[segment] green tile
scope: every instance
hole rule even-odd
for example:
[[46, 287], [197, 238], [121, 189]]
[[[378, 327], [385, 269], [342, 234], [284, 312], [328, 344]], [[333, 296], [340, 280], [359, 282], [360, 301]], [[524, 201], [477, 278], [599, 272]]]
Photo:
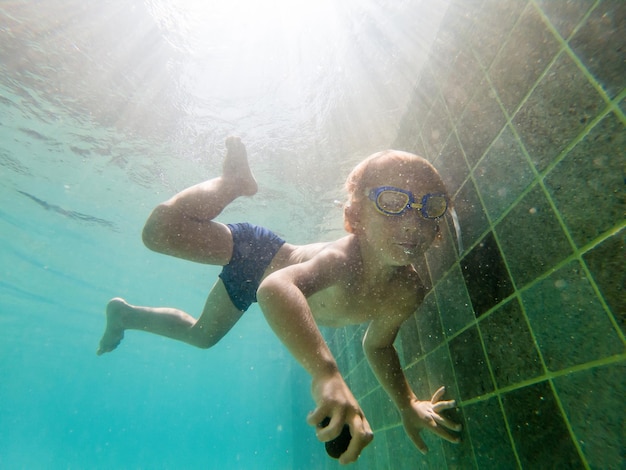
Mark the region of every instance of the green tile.
[[437, 158], [434, 163], [440, 174], [448, 191], [451, 195], [455, 194], [459, 189], [469, 174], [469, 170], [459, 142], [457, 136], [453, 132], [446, 142], [440, 154]]
[[534, 286], [522, 294], [523, 303], [537, 342], [549, 370], [554, 371], [625, 352], [624, 347], [606, 313], [596, 296], [578, 261], [573, 261]]
[[500, 106], [495, 97], [494, 91], [487, 80], [482, 80], [476, 87], [476, 92], [466, 107], [462, 117], [458, 122], [456, 130], [461, 144], [469, 163], [473, 167], [483, 155], [489, 145], [501, 131], [506, 123], [506, 118], [502, 111]]
[[461, 117], [467, 105], [471, 99], [476, 89], [476, 85], [483, 77], [483, 72], [478, 61], [473, 53], [463, 48], [455, 51], [456, 57], [450, 73], [446, 78], [441, 85], [441, 94], [446, 104], [452, 123], [456, 123]]
[[514, 125], [523, 142], [531, 160], [539, 171], [543, 171], [567, 146], [601, 110], [607, 105], [594, 87], [590, 84], [587, 78], [567, 54], [563, 52], [549, 69], [527, 100], [513, 119]]
[[443, 451], [446, 459], [447, 467], [452, 469], [459, 468], [467, 469], [474, 468], [478, 468], [475, 461], [473, 447], [467, 431], [467, 425], [463, 417], [460, 412], [453, 417], [448, 414], [448, 417], [462, 426], [461, 432], [455, 432], [451, 431], [448, 433], [460, 439], [459, 443], [452, 443], [444, 439], [441, 440]]
[[443, 340], [443, 333], [437, 307], [435, 295], [431, 293], [425, 297], [424, 301], [418, 310], [416, 319], [417, 323], [420, 340], [424, 353], [428, 353], [439, 345]]
[[559, 50], [560, 46], [557, 40], [547, 28], [534, 6], [530, 3], [524, 11], [503, 48], [489, 70], [489, 74], [500, 99], [508, 113], [512, 115], [541, 74], [548, 66]]
[[425, 360], [421, 360], [412, 365], [405, 370], [406, 377], [413, 391], [420, 400], [424, 400], [432, 396], [429, 383]]
[[476, 9], [475, 13], [475, 26], [473, 30], [474, 34], [470, 37], [469, 42], [485, 69], [488, 69], [505, 42], [527, 3], [526, 1], [516, 1], [486, 0], [480, 9]]
[[434, 162], [440, 153], [452, 129], [452, 126], [447, 114], [446, 108], [440, 98], [437, 98], [427, 117], [426, 121], [422, 129], [422, 136], [425, 146], [426, 153], [425, 157]]
[[584, 469], [583, 464], [572, 441], [551, 389], [547, 382], [542, 382], [537, 384], [512, 391], [504, 395], [502, 400], [515, 445], [523, 468], [532, 469]]
[[487, 365], [487, 363], [477, 328], [474, 326], [465, 331], [449, 342], [450, 354], [461, 399], [467, 400], [484, 394], [493, 391], [493, 383]]
[[402, 358], [405, 364], [415, 362], [423, 353], [417, 327], [415, 314], [404, 322], [400, 329], [399, 334], [401, 346], [398, 351], [402, 353]]
[[466, 181], [462, 188], [456, 196], [454, 202], [459, 221], [462, 234], [462, 238], [466, 249], [473, 245], [488, 228], [489, 224], [474, 184], [471, 179]]
[[472, 304], [466, 289], [464, 280], [459, 267], [455, 266], [437, 285], [435, 290], [445, 336], [451, 336], [465, 326], [475, 318], [472, 308]]
[[570, 42], [572, 49], [607, 92], [611, 98], [620, 93], [626, 85], [626, 62], [623, 55], [626, 45], [626, 36], [624, 32], [626, 25], [626, 3], [621, 0], [605, 0], [600, 3], [587, 19], [583, 26], [575, 33]]
[[[403, 470], [413, 470], [416, 468], [430, 468], [431, 463], [436, 464], [444, 463], [444, 467], [439, 468], [445, 468], [445, 460], [438, 441], [431, 445], [429, 455], [423, 456], [415, 446], [405, 432], [403, 426], [391, 428], [385, 432], [389, 450], [389, 466], [379, 468], [385, 468]], [[375, 467], [363, 467], [364, 470], [368, 470]]]
[[517, 465], [511, 442], [509, 438], [504, 419], [497, 398], [493, 398], [463, 407], [463, 411], [467, 428], [466, 434], [470, 434], [478, 469], [516, 469]]
[[625, 293], [626, 279], [626, 227], [585, 254], [583, 258], [589, 268], [596, 283], [623, 332], [626, 334], [626, 297]]
[[444, 346], [437, 349], [430, 354], [425, 358], [425, 362], [430, 388], [430, 393], [423, 399], [430, 399], [433, 393], [442, 386], [446, 386], [446, 392], [443, 399], [450, 400], [452, 399], [460, 401], [460, 397], [457, 386], [448, 348]]
[[594, 4], [588, 0], [571, 0], [555, 2], [554, 0], [536, 0], [537, 5], [539, 6], [555, 29], [558, 31], [562, 38], [567, 39], [572, 33], [576, 27], [580, 22], [586, 13]]
[[626, 363], [621, 363], [590, 369], [554, 379], [557, 392], [573, 430], [591, 468], [596, 469], [624, 468], [626, 443], [626, 407], [624, 407], [624, 397], [626, 393]]
[[495, 228], [505, 257], [516, 285], [520, 288], [551, 268], [556, 264], [571, 254], [572, 249], [540, 186], [535, 186]]
[[523, 152], [517, 139], [511, 129], [507, 126], [500, 136], [496, 139], [484, 158], [475, 170], [474, 178], [484, 204], [492, 221], [498, 219], [507, 208], [514, 202], [533, 180], [534, 174]]
[[479, 326], [489, 361], [498, 387], [506, 387], [543, 374], [543, 370], [538, 353], [519, 304], [519, 299], [515, 298], [505, 304], [486, 318], [480, 321]]
[[[445, 217], [444, 221], [440, 222], [441, 239], [435, 242], [426, 253], [425, 257], [427, 261], [428, 271], [433, 281], [438, 283], [441, 278], [451, 267], [458, 260], [458, 248], [455, 228], [453, 223], [451, 217]], [[424, 283], [427, 283], [424, 279], [425, 276], [421, 276]], [[418, 273], [422, 274], [418, 269]]]
[[624, 181], [626, 166], [626, 136], [625, 127], [614, 114], [610, 113], [592, 129], [590, 133], [576, 145], [554, 169], [546, 177], [546, 185], [573, 238], [579, 247], [586, 244], [624, 220], [626, 212], [626, 190]]
[[500, 302], [513, 293], [512, 283], [503, 261], [502, 257], [492, 232], [489, 232], [460, 262], [463, 275], [475, 314], [477, 317], [485, 313]]

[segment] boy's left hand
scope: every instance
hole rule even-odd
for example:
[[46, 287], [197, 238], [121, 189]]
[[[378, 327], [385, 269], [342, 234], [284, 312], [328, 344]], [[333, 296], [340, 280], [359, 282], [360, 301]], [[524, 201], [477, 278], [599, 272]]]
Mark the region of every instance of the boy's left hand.
[[462, 426], [439, 414], [442, 411], [453, 408], [457, 405], [454, 400], [446, 401], [438, 401], [445, 392], [445, 387], [441, 387], [435, 392], [430, 401], [420, 401], [416, 400], [411, 403], [411, 407], [401, 412], [403, 424], [408, 435], [420, 451], [424, 454], [428, 453], [428, 448], [420, 435], [421, 430], [426, 429], [434, 433], [452, 443], [458, 443], [461, 439], [449, 433], [447, 429], [458, 432], [461, 430]]

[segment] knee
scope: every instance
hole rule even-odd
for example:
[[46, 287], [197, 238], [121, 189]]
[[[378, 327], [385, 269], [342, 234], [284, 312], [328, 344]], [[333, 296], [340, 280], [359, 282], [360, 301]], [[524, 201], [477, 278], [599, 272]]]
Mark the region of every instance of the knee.
[[162, 206], [157, 206], [150, 215], [145, 224], [142, 231], [142, 240], [145, 246], [151, 250], [158, 252], [162, 252], [164, 249], [167, 236], [166, 232], [167, 220], [167, 216]]

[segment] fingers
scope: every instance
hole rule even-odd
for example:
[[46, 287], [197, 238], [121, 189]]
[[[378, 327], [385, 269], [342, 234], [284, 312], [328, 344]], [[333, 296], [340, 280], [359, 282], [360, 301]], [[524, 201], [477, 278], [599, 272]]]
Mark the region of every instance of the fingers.
[[438, 402], [442, 395], [443, 396], [445, 392], [445, 386], [442, 386], [434, 393], [431, 399], [431, 401], [434, 405], [435, 402]]
[[434, 411], [438, 413], [443, 410], [452, 409], [456, 407], [456, 401], [454, 400], [450, 400], [448, 401], [444, 401], [435, 403], [434, 402], [432, 407]]
[[362, 451], [373, 439], [373, 434], [369, 425], [366, 419], [363, 416], [362, 418], [358, 418], [350, 425], [351, 439], [350, 443], [346, 451], [340, 456], [339, 461], [342, 464], [346, 464], [354, 462], [358, 459]]
[[438, 414], [437, 414], [433, 416], [433, 418], [436, 422], [438, 424], [452, 430], [457, 432], [461, 431], [462, 427], [461, 425], [452, 421], [446, 417]]
[[361, 452], [373, 440], [373, 434], [369, 424], [363, 415], [356, 415], [350, 420], [346, 420], [344, 415], [333, 413], [323, 407], [318, 407], [308, 415], [307, 420], [308, 424], [316, 427], [316, 435], [318, 439], [323, 442], [327, 442], [337, 438], [341, 433], [345, 423], [349, 426], [351, 438], [349, 446], [339, 459], [340, 463], [345, 464], [356, 461], [359, 457]]
[[336, 438], [340, 434], [343, 427], [344, 421], [343, 417], [334, 412], [334, 414], [322, 407], [318, 407], [308, 415], [307, 420], [308, 424], [316, 427], [316, 436], [321, 442], [326, 442]]

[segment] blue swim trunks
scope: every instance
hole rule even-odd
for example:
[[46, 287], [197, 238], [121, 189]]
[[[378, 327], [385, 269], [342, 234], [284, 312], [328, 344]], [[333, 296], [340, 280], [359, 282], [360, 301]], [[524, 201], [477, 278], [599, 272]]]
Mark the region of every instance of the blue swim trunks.
[[232, 233], [233, 241], [233, 252], [230, 262], [224, 266], [222, 271], [219, 275], [233, 304], [241, 311], [246, 311], [252, 303], [257, 301], [256, 293], [263, 274], [278, 251], [285, 241], [269, 230], [264, 228], [247, 223], [239, 223], [237, 224], [226, 224]]

